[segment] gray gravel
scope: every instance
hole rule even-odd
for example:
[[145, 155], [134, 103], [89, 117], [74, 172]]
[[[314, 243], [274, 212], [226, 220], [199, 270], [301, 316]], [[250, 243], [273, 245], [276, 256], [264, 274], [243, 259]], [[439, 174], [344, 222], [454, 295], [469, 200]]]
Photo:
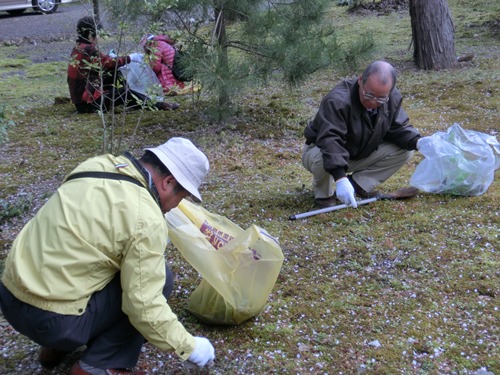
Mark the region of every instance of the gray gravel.
[[[30, 58], [34, 63], [38, 63], [54, 61], [63, 61], [67, 60], [76, 39], [76, 24], [80, 18], [92, 13], [79, 2], [60, 5], [56, 13], [46, 15], [46, 14], [35, 13], [32, 9], [27, 10], [22, 14], [18, 16], [12, 16], [5, 12], [0, 12], [0, 47], [5, 46], [15, 46], [16, 48], [8, 50], [6, 57], [11, 58]], [[101, 43], [102, 48], [106, 47], [105, 43]]]
[[22, 43], [30, 43], [75, 38], [75, 30], [78, 19], [89, 14], [83, 5], [78, 2], [68, 4], [60, 5], [56, 13], [50, 14], [44, 14], [36, 13], [31, 9], [27, 10], [22, 14], [18, 16], [12, 16], [5, 12], [0, 12], [0, 43], [5, 44], [11, 43], [15, 44]]

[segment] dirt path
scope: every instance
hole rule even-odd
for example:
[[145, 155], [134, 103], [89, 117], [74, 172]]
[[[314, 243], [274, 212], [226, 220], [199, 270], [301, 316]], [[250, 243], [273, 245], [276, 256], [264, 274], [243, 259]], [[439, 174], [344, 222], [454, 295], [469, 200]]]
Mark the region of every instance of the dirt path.
[[[39, 14], [30, 9], [18, 16], [12, 16], [5, 12], [0, 12], [0, 47], [5, 46], [16, 46], [17, 48], [9, 50], [6, 55], [0, 56], [10, 58], [29, 57], [34, 63], [38, 63], [54, 61], [66, 61], [72, 48], [76, 38], [76, 24], [81, 17], [91, 14], [91, 11], [79, 2], [59, 6], [57, 12], [53, 14]], [[106, 47], [106, 43], [102, 43], [101, 47]]]
[[80, 2], [76, 2], [59, 6], [57, 12], [52, 14], [43, 14], [35, 13], [32, 9], [26, 10], [23, 14], [16, 16], [12, 16], [5, 12], [0, 12], [0, 44], [6, 44], [10, 43], [17, 44], [20, 42], [25, 43], [39, 43], [45, 41], [58, 40], [70, 38], [74, 38], [76, 24], [79, 18], [89, 14], [85, 7]]

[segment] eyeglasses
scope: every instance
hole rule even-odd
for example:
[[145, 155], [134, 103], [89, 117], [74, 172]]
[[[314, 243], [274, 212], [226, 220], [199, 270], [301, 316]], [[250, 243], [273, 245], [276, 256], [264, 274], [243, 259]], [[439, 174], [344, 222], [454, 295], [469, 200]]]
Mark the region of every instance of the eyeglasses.
[[389, 101], [389, 97], [377, 97], [371, 94], [365, 92], [363, 88], [362, 92], [363, 96], [366, 100], [371, 101], [375, 100], [377, 103], [382, 104], [386, 103]]

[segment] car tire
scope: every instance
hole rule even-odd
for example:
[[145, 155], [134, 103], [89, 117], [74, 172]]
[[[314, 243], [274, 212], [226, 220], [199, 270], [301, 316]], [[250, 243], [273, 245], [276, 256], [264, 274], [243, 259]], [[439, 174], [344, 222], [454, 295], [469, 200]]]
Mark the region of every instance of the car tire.
[[43, 13], [44, 14], [52, 14], [52, 13], [56, 12], [60, 2], [59, 0], [32, 0], [32, 5], [35, 12]]

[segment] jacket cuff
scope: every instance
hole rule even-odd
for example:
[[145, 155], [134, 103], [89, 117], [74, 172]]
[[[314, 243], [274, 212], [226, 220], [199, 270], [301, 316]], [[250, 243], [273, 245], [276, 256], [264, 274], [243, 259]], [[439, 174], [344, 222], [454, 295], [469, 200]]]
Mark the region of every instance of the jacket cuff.
[[195, 348], [195, 341], [193, 336], [189, 335], [189, 338], [186, 339], [184, 343], [175, 350], [176, 354], [184, 361], [188, 359], [194, 350]]
[[346, 177], [346, 175], [345, 170], [342, 168], [338, 168], [330, 172], [330, 173], [333, 177], [336, 182], [339, 178]]
[[418, 150], [417, 148], [417, 144], [418, 140], [422, 138], [420, 135], [412, 139], [409, 143], [409, 149], [412, 150]]

